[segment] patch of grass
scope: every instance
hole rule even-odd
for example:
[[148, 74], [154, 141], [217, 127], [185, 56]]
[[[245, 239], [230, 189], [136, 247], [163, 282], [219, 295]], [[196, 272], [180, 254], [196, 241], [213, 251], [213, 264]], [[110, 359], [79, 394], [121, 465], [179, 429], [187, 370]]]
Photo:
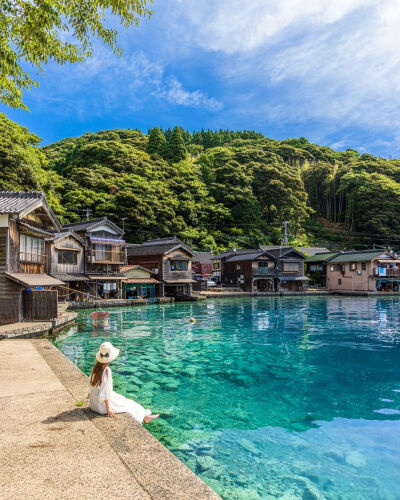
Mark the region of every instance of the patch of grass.
[[78, 407], [79, 407], [83, 406], [85, 403], [85, 401], [79, 401], [74, 404]]

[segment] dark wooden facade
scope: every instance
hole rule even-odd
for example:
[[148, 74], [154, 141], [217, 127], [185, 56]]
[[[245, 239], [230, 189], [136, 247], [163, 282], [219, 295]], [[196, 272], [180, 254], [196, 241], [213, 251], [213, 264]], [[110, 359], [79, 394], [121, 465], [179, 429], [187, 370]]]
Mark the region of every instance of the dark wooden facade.
[[[49, 288], [48, 283], [58, 282], [45, 274], [46, 267], [45, 244], [45, 239], [51, 235], [50, 231], [59, 230], [60, 226], [56, 217], [50, 208], [41, 192], [19, 193], [1, 191], [0, 196], [0, 324], [6, 324], [25, 320], [24, 298], [23, 291], [29, 287], [28, 283], [24, 286], [24, 278], [34, 275], [40, 277], [39, 281], [42, 288]], [[56, 311], [54, 317], [58, 316]]]
[[192, 295], [192, 259], [194, 252], [186, 245], [175, 238], [168, 238], [159, 240], [152, 240], [142, 245], [136, 245], [128, 246], [127, 251], [128, 265], [139, 265], [151, 270], [160, 282], [157, 293], [161, 296], [168, 295], [166, 296]]

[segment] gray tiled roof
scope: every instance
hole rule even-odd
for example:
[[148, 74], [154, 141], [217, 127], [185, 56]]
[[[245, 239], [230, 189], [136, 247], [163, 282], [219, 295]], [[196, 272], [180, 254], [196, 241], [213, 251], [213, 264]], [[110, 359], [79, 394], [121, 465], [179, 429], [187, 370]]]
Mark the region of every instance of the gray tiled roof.
[[51, 238], [53, 241], [57, 241], [63, 238], [68, 236], [72, 236], [73, 237], [83, 245], [85, 245], [85, 241], [77, 234], [74, 231], [70, 230], [63, 230], [65, 231], [57, 232], [53, 232], [53, 237]]
[[299, 250], [303, 253], [310, 257], [320, 253], [327, 253], [331, 251], [325, 247], [299, 247]]
[[196, 252], [193, 258], [194, 263], [195, 262], [198, 262], [202, 264], [206, 264], [210, 263], [211, 265], [211, 260], [214, 256], [215, 255], [211, 252]]
[[166, 238], [168, 239], [153, 240], [149, 240], [143, 244], [137, 245], [128, 245], [127, 250], [127, 255], [130, 256], [155, 255], [164, 255], [176, 248], [176, 249], [180, 248], [186, 251], [193, 256], [194, 254], [193, 250], [178, 239], [176, 238]]
[[90, 227], [100, 222], [102, 222], [106, 221], [106, 217], [102, 217], [100, 218], [99, 218], [83, 221], [73, 223], [65, 224], [64, 223], [63, 228], [70, 228], [74, 230], [75, 231], [80, 231], [85, 230]]
[[33, 210], [37, 207], [42, 206], [48, 214], [55, 227], [60, 228], [61, 226], [56, 216], [48, 204], [42, 191], [23, 192], [5, 191], [0, 191], [0, 214], [17, 214], [22, 216], [26, 213], [29, 213], [30, 209]]
[[35, 192], [20, 192], [4, 191], [0, 191], [0, 213], [15, 213], [17, 214], [28, 208], [44, 197], [42, 192], [39, 191]]
[[252, 253], [240, 254], [235, 254], [230, 257], [226, 258], [226, 262], [231, 262], [249, 260], [253, 260], [266, 253], [265, 252], [261, 250], [259, 251], [253, 251]]

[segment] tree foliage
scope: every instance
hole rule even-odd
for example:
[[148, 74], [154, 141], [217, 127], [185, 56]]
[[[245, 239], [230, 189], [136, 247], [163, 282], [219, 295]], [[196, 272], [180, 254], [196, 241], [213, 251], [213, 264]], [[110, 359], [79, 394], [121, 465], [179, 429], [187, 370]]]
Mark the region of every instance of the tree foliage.
[[[189, 132], [178, 127], [164, 131], [155, 126], [147, 135], [137, 130], [107, 130], [66, 139], [42, 148], [38, 148], [39, 138], [0, 114], [0, 189], [15, 190], [30, 190], [43, 189], [56, 213], [66, 222], [80, 220], [89, 208], [94, 216], [106, 215], [117, 223], [125, 216], [129, 241], [139, 242], [148, 238], [176, 235], [199, 249], [220, 249], [280, 242], [281, 224], [287, 219], [292, 244], [313, 243], [313, 235], [321, 233], [317, 216], [379, 243], [399, 240], [400, 224], [398, 216], [400, 205], [400, 161], [378, 158], [371, 155], [360, 155], [354, 150], [339, 152], [309, 143], [305, 138], [276, 141], [251, 132]], [[203, 137], [212, 139], [218, 146], [204, 145]], [[324, 229], [323, 238], [329, 238], [329, 231]]]
[[152, 14], [147, 7], [148, 0], [22, 0], [0, 0], [0, 38], [1, 50], [0, 101], [13, 107], [27, 109], [22, 100], [23, 91], [37, 85], [23, 66], [28, 62], [32, 67], [42, 71], [43, 66], [51, 59], [60, 64], [81, 62], [91, 55], [93, 51], [91, 39], [99, 39], [116, 52], [120, 52], [117, 46], [117, 33], [115, 29], [107, 28], [104, 22], [107, 13], [118, 17], [124, 27], [139, 23], [141, 19]]

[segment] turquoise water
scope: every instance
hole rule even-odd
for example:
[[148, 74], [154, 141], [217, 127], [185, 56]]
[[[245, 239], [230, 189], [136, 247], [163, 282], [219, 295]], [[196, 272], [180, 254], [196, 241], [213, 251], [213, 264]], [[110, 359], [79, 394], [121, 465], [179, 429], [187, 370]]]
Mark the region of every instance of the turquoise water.
[[[99, 344], [107, 339], [121, 349], [121, 355], [112, 365], [116, 390], [161, 414], [162, 418], [147, 427], [166, 446], [225, 499], [363, 499], [400, 499], [400, 300], [396, 298], [374, 298], [325, 296], [222, 299], [171, 305], [110, 309], [110, 325], [106, 330], [93, 328], [89, 310], [79, 313], [78, 325], [55, 339], [55, 345], [85, 372], [89, 373]], [[198, 320], [193, 326], [186, 320], [192, 316]]]

